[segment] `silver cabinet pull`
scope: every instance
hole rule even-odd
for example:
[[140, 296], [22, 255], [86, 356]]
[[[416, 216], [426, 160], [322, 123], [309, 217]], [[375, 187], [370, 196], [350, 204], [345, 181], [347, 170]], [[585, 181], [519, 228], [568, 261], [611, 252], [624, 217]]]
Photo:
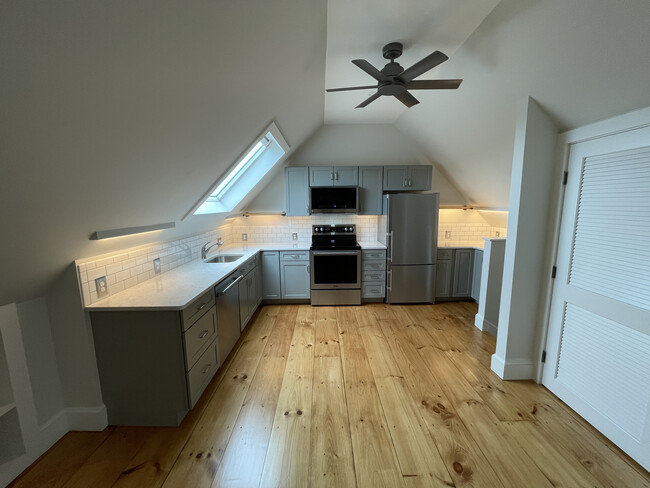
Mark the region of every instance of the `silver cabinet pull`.
[[199, 339], [203, 339], [204, 338], [208, 335], [209, 331], [206, 329], [202, 331], [201, 332], [198, 337]]
[[210, 370], [212, 366], [210, 362], [209, 364], [205, 366], [203, 370], [200, 372], [203, 374], [207, 374]]
[[330, 172], [330, 180], [334, 180], [334, 173], [332, 172]]
[[307, 269], [307, 274], [310, 274], [310, 267], [308, 264]]
[[206, 302], [202, 304], [197, 308], [197, 311], [199, 311], [203, 309], [209, 302]]

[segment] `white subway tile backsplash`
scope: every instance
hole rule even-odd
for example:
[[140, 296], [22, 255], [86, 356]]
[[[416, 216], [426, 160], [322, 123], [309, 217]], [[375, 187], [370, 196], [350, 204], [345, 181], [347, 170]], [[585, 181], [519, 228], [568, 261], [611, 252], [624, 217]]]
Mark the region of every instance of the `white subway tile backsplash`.
[[101, 266], [88, 271], [88, 281], [91, 282], [95, 280], [95, 279], [106, 275], [106, 271], [105, 266]]

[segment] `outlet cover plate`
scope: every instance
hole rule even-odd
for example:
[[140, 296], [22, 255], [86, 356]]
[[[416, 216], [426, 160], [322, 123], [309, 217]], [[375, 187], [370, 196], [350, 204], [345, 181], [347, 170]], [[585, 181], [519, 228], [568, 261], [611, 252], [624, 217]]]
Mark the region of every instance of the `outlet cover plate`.
[[298, 234], [296, 233], [292, 233], [292, 240], [297, 240], [298, 238]]
[[98, 300], [103, 298], [108, 297], [109, 293], [108, 294], [108, 289], [106, 276], [101, 276], [103, 277], [96, 278], [95, 281]]
[[157, 274], [161, 273], [161, 265], [160, 258], [157, 258], [153, 260], [153, 267], [155, 274]]
[[242, 241], [247, 241], [248, 239], [247, 233], [242, 233]]
[[451, 231], [445, 231], [445, 239], [451, 239]]

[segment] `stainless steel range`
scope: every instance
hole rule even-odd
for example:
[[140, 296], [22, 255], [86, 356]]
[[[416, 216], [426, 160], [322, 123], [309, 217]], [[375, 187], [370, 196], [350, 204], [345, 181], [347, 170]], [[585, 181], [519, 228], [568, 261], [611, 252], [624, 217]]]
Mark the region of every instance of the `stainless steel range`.
[[312, 244], [310, 248], [311, 286], [311, 305], [359, 305], [361, 301], [361, 248], [356, 239], [356, 225], [312, 225]]

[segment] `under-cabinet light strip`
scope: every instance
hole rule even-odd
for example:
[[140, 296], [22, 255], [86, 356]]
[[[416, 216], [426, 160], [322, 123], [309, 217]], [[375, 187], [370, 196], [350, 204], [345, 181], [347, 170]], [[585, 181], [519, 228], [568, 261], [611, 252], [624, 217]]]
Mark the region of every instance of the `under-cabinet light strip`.
[[98, 240], [131, 235], [167, 229], [175, 228], [175, 222], [164, 223], [144, 226], [131, 227], [116, 229], [97, 231], [90, 236], [90, 240]]

